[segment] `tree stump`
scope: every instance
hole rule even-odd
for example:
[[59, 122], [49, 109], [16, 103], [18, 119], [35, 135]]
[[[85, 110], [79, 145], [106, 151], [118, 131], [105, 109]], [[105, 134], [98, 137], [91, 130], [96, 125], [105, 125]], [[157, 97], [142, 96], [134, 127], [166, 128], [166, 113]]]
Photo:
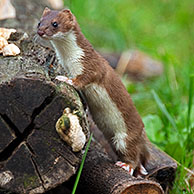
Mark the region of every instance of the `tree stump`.
[[[78, 94], [71, 86], [56, 83], [48, 77], [47, 65], [42, 63], [47, 63], [50, 58], [50, 54], [48, 50], [33, 44], [31, 40], [27, 39], [20, 42], [20, 48], [23, 48], [22, 55], [15, 57], [0, 57], [0, 133], [2, 134], [0, 137], [0, 178], [1, 176], [0, 185], [1, 189], [21, 193], [42, 193], [61, 184], [67, 180], [75, 173], [80, 161], [82, 153], [73, 153], [70, 147], [61, 140], [55, 129], [55, 124], [57, 120], [62, 114], [66, 106], [74, 110], [79, 110], [81, 116], [80, 121], [85, 120], [85, 113]], [[86, 122], [82, 122], [82, 127], [87, 129]], [[33, 50], [38, 53], [33, 53]]]

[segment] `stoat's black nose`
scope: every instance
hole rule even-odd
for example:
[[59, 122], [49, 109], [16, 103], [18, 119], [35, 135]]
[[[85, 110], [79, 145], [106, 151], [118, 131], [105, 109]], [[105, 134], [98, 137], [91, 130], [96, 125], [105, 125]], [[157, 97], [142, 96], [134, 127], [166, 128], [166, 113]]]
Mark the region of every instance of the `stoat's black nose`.
[[43, 36], [45, 34], [44, 31], [38, 29], [37, 33], [38, 33], [39, 36]]

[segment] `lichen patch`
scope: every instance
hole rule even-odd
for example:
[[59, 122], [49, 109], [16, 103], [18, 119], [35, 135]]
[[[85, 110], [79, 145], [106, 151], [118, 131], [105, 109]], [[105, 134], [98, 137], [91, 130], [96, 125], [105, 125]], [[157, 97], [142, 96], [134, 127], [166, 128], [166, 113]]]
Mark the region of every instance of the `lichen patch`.
[[1, 187], [5, 185], [11, 181], [14, 177], [11, 171], [3, 171], [5, 172], [1, 172], [0, 175], [0, 185]]

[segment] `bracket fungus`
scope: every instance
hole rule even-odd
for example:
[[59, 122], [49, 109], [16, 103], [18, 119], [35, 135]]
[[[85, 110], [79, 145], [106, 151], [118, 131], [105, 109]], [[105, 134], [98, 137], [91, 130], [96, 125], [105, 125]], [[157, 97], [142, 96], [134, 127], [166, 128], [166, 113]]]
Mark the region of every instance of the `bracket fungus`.
[[80, 124], [79, 118], [77, 115], [77, 111], [73, 111], [72, 114], [70, 108], [66, 108], [63, 113], [63, 114], [58, 120], [56, 123], [56, 130], [61, 138], [69, 145], [70, 145], [73, 151], [76, 152], [81, 151], [84, 146], [86, 142], [86, 134], [84, 133], [82, 128]]

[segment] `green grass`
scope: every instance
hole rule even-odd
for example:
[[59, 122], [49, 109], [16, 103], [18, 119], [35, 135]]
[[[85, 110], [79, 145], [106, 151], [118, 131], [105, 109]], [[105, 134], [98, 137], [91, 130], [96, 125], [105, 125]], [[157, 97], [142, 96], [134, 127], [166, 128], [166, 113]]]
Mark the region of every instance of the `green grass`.
[[178, 169], [175, 183], [171, 193], [192, 193], [187, 189], [185, 180], [187, 173], [182, 167], [193, 168], [194, 138], [194, 113], [193, 98], [194, 76], [190, 76], [194, 74], [194, 2], [191, 0], [132, 0], [69, 0], [63, 2], [70, 7], [72, 11], [77, 17], [83, 32], [95, 48], [113, 51], [123, 51], [130, 48], [136, 48], [163, 62], [164, 66], [164, 74], [160, 77], [154, 80], [149, 80], [139, 83], [128, 83], [126, 86], [131, 95], [136, 106], [144, 121], [149, 138], [158, 146], [174, 158], [182, 165]]
[[82, 159], [78, 172], [76, 178], [73, 188], [72, 194], [75, 194], [78, 184], [81, 174], [84, 164], [87, 154], [87, 153], [89, 149], [93, 134], [91, 133], [88, 143], [86, 147], [85, 152]]

